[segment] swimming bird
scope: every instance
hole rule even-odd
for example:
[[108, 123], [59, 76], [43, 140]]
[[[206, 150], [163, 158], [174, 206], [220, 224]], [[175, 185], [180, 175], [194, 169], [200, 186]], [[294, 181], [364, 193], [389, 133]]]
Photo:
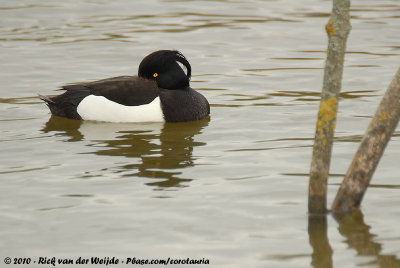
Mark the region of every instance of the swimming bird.
[[189, 84], [191, 76], [191, 66], [183, 54], [175, 50], [160, 50], [147, 55], [140, 63], [137, 76], [121, 76], [95, 81], [62, 86], [60, 90], [66, 90], [63, 94], [51, 97], [39, 95], [41, 99], [45, 101], [53, 115], [74, 119], [113, 122], [180, 122], [200, 120], [209, 115], [210, 111], [209, 103], [203, 95], [191, 88]]

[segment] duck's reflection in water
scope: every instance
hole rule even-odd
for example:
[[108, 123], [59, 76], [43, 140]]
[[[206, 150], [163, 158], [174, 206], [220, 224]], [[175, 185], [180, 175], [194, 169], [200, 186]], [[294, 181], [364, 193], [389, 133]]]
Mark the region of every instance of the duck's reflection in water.
[[98, 148], [93, 153], [97, 155], [112, 156], [122, 156], [133, 159], [129, 163], [116, 167], [121, 176], [136, 176], [156, 179], [146, 184], [161, 187], [182, 186], [182, 182], [191, 180], [180, 177], [182, 173], [181, 169], [194, 165], [192, 152], [195, 146], [201, 146], [206, 144], [203, 142], [196, 142], [195, 137], [209, 123], [209, 117], [203, 120], [183, 123], [162, 123], [122, 124], [73, 120], [52, 116], [41, 131], [48, 132], [57, 132], [57, 135], [61, 135], [69, 137], [68, 141], [74, 141], [87, 140], [96, 142], [89, 145]]

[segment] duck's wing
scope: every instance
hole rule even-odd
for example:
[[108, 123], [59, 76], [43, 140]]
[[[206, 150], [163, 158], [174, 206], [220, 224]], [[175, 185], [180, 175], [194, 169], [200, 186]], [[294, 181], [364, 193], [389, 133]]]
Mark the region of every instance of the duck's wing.
[[91, 95], [102, 96], [110, 100], [126, 106], [136, 106], [151, 103], [159, 94], [159, 89], [155, 81], [141, 78], [137, 76], [121, 76], [90, 82], [63, 86], [62, 89], [65, 90], [71, 94], [75, 93], [78, 96], [84, 96]]
[[72, 84], [63, 86], [60, 90], [65, 90], [63, 94], [55, 96], [43, 96], [39, 95], [42, 100], [46, 102], [52, 114], [63, 117], [75, 119], [82, 119], [77, 111], [77, 107], [83, 99], [90, 95], [103, 96], [108, 99], [119, 104], [129, 106], [137, 106], [150, 103], [157, 97], [159, 96], [159, 89], [156, 82], [144, 79], [137, 76], [120, 76], [96, 81], [92, 82]]

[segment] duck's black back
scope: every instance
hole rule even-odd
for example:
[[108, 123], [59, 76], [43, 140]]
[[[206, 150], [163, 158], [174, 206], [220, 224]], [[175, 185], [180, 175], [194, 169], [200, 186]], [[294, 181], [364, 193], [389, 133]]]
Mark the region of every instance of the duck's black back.
[[66, 90], [63, 94], [49, 98], [49, 97], [42, 96], [42, 98], [48, 105], [53, 115], [75, 119], [81, 119], [80, 115], [77, 112], [77, 107], [84, 98], [90, 95], [102, 96], [110, 100], [126, 106], [136, 106], [151, 103], [159, 94], [159, 89], [155, 81], [141, 78], [137, 76], [120, 76], [91, 82], [68, 85], [62, 87], [61, 90]]
[[136, 106], [150, 103], [158, 96], [159, 90], [156, 82], [136, 76], [118, 76], [120, 77], [115, 77], [92, 82], [63, 86], [63, 89], [69, 91], [89, 90], [90, 94], [98, 96], [103, 96], [110, 100], [126, 106]]

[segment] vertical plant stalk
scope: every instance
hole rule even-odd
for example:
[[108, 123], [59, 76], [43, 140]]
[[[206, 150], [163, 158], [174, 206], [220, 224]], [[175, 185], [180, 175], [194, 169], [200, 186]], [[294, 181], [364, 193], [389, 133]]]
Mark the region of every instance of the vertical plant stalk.
[[339, 189], [331, 209], [335, 212], [350, 212], [359, 207], [365, 192], [376, 168], [389, 140], [397, 125], [400, 117], [400, 68], [399, 68], [380, 103], [374, 116], [370, 123], [350, 166]]
[[326, 31], [328, 35], [328, 47], [324, 73], [324, 80], [316, 127], [309, 181], [309, 192], [308, 207], [309, 213], [314, 213], [318, 214], [326, 212], [326, 202], [327, 182], [334, 134], [335, 128], [338, 103], [338, 98], [341, 88], [341, 82], [342, 78], [344, 57], [347, 38], [351, 28], [349, 11], [350, 7], [350, 0], [333, 0], [332, 14], [326, 26]]

